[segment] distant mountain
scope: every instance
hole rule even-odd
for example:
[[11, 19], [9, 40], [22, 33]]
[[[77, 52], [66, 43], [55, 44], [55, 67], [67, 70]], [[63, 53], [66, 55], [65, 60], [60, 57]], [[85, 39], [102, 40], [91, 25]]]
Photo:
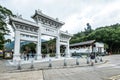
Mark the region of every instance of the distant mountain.
[[[5, 48], [8, 50], [12, 50], [14, 47], [14, 41], [10, 42], [12, 43], [7, 43], [5, 44]], [[20, 45], [21, 46], [26, 45], [24, 44], [32, 43], [28, 41], [23, 41], [25, 42], [21, 42]], [[41, 42], [46, 42], [46, 40], [42, 39], [41, 38]]]

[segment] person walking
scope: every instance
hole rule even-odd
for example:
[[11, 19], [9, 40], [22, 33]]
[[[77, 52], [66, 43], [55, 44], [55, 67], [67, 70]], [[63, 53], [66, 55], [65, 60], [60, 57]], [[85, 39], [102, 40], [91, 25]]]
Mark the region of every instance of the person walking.
[[94, 65], [95, 53], [91, 53], [90, 56], [91, 62], [91, 66], [95, 66]]

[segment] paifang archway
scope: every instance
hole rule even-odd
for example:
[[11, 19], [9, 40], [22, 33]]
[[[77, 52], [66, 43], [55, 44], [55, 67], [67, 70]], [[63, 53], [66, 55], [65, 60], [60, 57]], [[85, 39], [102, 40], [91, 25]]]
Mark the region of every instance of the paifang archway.
[[60, 56], [60, 45], [65, 45], [66, 47], [66, 57], [70, 57], [69, 46], [69, 40], [71, 39], [72, 35], [67, 32], [60, 31], [60, 28], [65, 24], [57, 19], [55, 19], [42, 13], [41, 11], [37, 10], [36, 10], [34, 15], [31, 17], [33, 18], [35, 22], [32, 22], [24, 19], [19, 16], [15, 17], [10, 17], [10, 25], [11, 23], [13, 30], [14, 28], [15, 35], [15, 39], [14, 52], [13, 59], [16, 60], [20, 59], [20, 41], [24, 41], [24, 40], [28, 41], [37, 42], [37, 59], [41, 59], [42, 58], [41, 51], [41, 35], [45, 35], [52, 36], [56, 38], [56, 57], [59, 58]]

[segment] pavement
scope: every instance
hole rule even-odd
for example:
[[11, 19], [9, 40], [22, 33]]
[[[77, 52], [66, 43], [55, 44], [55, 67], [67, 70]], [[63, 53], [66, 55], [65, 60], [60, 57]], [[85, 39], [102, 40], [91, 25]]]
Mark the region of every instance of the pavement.
[[[33, 70], [31, 71], [35, 70], [35, 71], [39, 70], [54, 69], [70, 68], [79, 67], [91, 66], [90, 61], [89, 59], [89, 64], [87, 64], [87, 60], [86, 57], [82, 57], [84, 58], [59, 58], [61, 59], [52, 58], [37, 60], [38, 61], [34, 60], [31, 64], [31, 60], [27, 61], [21, 61], [20, 65], [19, 62], [11, 62], [11, 60], [4, 61], [2, 62], [6, 64], [2, 65], [7, 68], [4, 70], [3, 68], [4, 72], [14, 72], [25, 71], [29, 71]], [[100, 62], [100, 58], [98, 61], [97, 59], [97, 63], [94, 62], [95, 65], [97, 65], [101, 64], [106, 63], [107, 60], [105, 60], [102, 62]], [[19, 64], [20, 66], [20, 70], [18, 70]], [[76, 64], [77, 61], [79, 65]]]
[[1, 73], [0, 76], [0, 80], [43, 80], [43, 78], [42, 71], [32, 71], [30, 72], [26, 72], [12, 73]]
[[10, 65], [8, 61], [0, 61], [0, 80], [119, 80], [120, 70], [120, 55], [110, 55], [112, 56], [107, 56], [103, 57], [103, 62], [98, 61], [98, 63], [94, 63], [96, 64], [94, 66], [90, 66], [90, 64], [86, 64], [86, 59], [84, 58], [82, 59], [81, 57], [79, 60], [79, 65], [76, 65], [76, 59], [67, 59], [67, 66], [64, 66], [64, 60], [60, 60], [54, 61], [52, 63], [52, 67], [49, 67], [49, 63], [48, 61], [46, 62], [34, 63], [34, 68], [30, 69], [31, 64], [22, 64], [21, 67], [22, 68], [21, 70], [17, 70], [17, 66]]

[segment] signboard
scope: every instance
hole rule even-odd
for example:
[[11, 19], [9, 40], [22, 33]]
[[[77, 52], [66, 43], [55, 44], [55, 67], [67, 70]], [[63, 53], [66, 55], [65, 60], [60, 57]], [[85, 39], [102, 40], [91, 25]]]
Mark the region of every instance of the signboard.
[[4, 59], [12, 59], [13, 55], [12, 51], [5, 51], [4, 54]]
[[0, 59], [4, 58], [3, 57], [3, 52], [4, 51], [0, 50]]

